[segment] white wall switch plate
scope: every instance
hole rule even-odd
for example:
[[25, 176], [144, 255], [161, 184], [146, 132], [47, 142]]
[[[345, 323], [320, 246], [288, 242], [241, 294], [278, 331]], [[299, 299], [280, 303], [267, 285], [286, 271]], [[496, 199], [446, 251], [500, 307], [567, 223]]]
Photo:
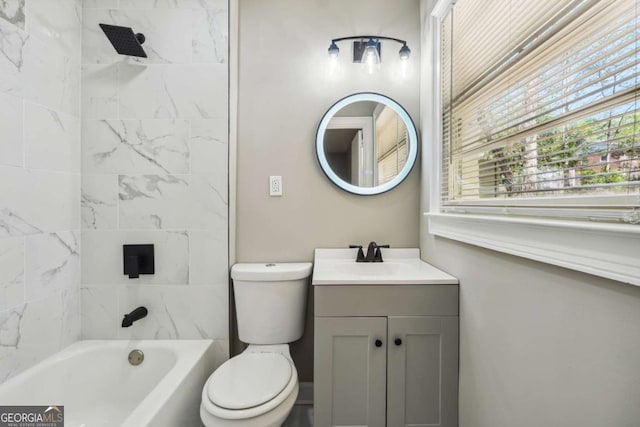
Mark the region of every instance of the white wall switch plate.
[[282, 177], [280, 176], [270, 176], [269, 179], [269, 192], [270, 196], [282, 196], [283, 193], [282, 188]]

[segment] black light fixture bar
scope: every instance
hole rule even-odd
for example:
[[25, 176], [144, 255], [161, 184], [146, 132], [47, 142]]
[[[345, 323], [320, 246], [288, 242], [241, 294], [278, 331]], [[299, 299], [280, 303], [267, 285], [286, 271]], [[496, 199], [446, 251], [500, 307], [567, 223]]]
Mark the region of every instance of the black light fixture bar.
[[362, 40], [366, 39], [385, 40], [390, 40], [395, 41], [401, 44], [405, 45], [408, 43], [404, 40], [403, 40], [395, 38], [383, 36], [367, 35], [363, 35], [361, 36], [351, 36], [332, 39], [332, 43], [338, 42], [346, 40]]
[[[411, 52], [405, 40], [391, 37], [371, 35], [359, 35], [357, 36], [351, 36], [336, 38], [332, 39], [328, 52], [331, 57], [336, 58], [339, 54], [339, 49], [336, 43], [347, 40], [357, 40], [354, 43], [354, 62], [358, 62], [362, 56], [362, 51], [365, 46], [359, 46], [373, 42], [377, 44], [376, 48], [378, 51], [378, 56], [380, 56], [380, 47], [379, 40], [387, 40], [394, 41], [402, 45], [399, 54], [400, 59], [404, 61], [409, 59]], [[359, 40], [360, 45], [356, 46]], [[364, 41], [368, 40], [368, 42]]]

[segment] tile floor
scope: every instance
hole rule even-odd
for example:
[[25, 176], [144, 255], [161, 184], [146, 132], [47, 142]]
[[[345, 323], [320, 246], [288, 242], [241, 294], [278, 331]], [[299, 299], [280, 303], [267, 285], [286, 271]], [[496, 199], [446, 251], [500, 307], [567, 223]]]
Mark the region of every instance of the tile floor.
[[292, 411], [282, 427], [313, 427], [313, 406], [309, 404], [296, 404], [292, 410]]

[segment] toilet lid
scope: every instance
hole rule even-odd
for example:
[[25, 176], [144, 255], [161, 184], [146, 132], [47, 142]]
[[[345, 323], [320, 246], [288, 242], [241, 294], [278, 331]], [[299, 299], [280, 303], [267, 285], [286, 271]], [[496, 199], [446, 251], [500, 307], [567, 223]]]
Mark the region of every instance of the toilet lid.
[[235, 357], [222, 364], [212, 375], [208, 382], [207, 391], [210, 400], [216, 405], [223, 408], [237, 410], [255, 407], [271, 400], [283, 391], [291, 379], [292, 373], [292, 366], [288, 359], [278, 353], [246, 353]]

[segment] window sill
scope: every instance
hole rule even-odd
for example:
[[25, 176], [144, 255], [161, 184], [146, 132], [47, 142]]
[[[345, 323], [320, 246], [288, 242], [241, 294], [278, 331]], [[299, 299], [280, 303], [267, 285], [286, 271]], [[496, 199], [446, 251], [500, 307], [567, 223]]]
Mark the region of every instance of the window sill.
[[592, 223], [580, 221], [542, 220], [480, 215], [465, 215], [434, 213], [424, 213], [429, 220], [429, 232], [434, 235], [506, 253], [587, 273], [630, 284], [640, 287], [640, 261], [638, 257], [640, 246], [640, 225]]

